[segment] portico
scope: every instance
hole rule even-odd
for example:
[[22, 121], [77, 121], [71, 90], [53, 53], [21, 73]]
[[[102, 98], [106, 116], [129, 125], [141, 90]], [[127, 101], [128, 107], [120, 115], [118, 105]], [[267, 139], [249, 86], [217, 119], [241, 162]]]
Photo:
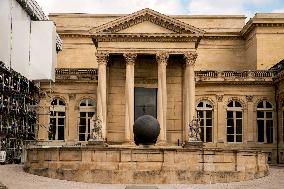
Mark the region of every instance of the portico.
[[[167, 143], [167, 133], [170, 114], [175, 114], [175, 112], [168, 112], [168, 108], [174, 108], [174, 104], [168, 104], [169, 100], [168, 95], [172, 98], [171, 89], [168, 89], [167, 78], [167, 72], [170, 72], [167, 66], [170, 58], [173, 64], [179, 65], [181, 82], [175, 85], [176, 89], [181, 94], [179, 104], [176, 104], [176, 111], [179, 111], [180, 117], [171, 120], [178, 120], [174, 125], [180, 127], [180, 131], [176, 140], [187, 141], [187, 129], [186, 125], [193, 119], [195, 112], [195, 89], [194, 66], [197, 56], [196, 50], [199, 42], [204, 33], [203, 31], [199, 29], [149, 9], [142, 10], [90, 30], [97, 52], [96, 52], [98, 67], [97, 114], [103, 123], [103, 137], [106, 139], [111, 132], [117, 132], [117, 128], [120, 128], [120, 133], [124, 135], [124, 143], [133, 144], [133, 133], [132, 128], [134, 123], [135, 107], [134, 91], [136, 87], [157, 88], [157, 102], [156, 113], [161, 129], [158, 141], [161, 145]], [[135, 76], [135, 72], [139, 73], [141, 68], [135, 66], [138, 60], [144, 69], [144, 76], [148, 78], [141, 83], [141, 78]], [[117, 86], [121, 86], [120, 92], [124, 92], [124, 95], [113, 95], [112, 90], [115, 84], [111, 84], [114, 79], [116, 83], [121, 81], [121, 83]], [[114, 103], [110, 102], [116, 99], [122, 103], [118, 106], [120, 109], [115, 116], [115, 111], [110, 111], [115, 108], [117, 102]], [[112, 56], [118, 60], [109, 64], [108, 61]], [[124, 129], [119, 125], [117, 120], [123, 121]], [[118, 70], [105, 71], [120, 65]], [[152, 74], [153, 80], [149, 81], [152, 75], [147, 75], [148, 69]], [[149, 61], [146, 66], [145, 62]], [[154, 72], [150, 69], [157, 70]], [[123, 85], [121, 79], [124, 80]], [[122, 116], [121, 110], [124, 112]]]

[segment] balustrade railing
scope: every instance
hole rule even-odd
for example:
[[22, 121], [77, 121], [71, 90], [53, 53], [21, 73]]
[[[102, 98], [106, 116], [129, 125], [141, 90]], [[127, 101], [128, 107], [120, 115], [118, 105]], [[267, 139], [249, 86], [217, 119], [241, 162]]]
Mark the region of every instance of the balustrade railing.
[[74, 75], [78, 80], [83, 79], [97, 80], [98, 74], [98, 70], [93, 68], [85, 68], [87, 69], [79, 68], [57, 68], [55, 71], [56, 75], [56, 79], [61, 79], [65, 80], [72, 79], [74, 80]]
[[266, 70], [257, 70], [255, 71], [195, 71], [195, 75], [196, 77], [215, 78], [253, 78], [271, 78], [275, 76], [275, 72], [274, 71]]

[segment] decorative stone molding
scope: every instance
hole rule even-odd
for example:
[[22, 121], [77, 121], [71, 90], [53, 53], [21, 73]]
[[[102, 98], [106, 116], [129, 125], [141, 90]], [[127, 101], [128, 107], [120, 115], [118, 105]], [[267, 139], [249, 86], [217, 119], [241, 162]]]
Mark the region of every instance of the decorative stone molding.
[[153, 34], [149, 33], [145, 34], [128, 34], [120, 33], [116, 33], [114, 34], [93, 34], [93, 41], [100, 42], [193, 42], [197, 43], [198, 41], [196, 37], [191, 35], [192, 34], [174, 34], [176, 33], [170, 34], [166, 34], [168, 33], [162, 34]]
[[76, 98], [76, 94], [72, 93], [71, 93], [67, 96], [69, 96], [69, 100], [75, 100]]
[[256, 98], [256, 100], [254, 106], [255, 104], [254, 108], [254, 112], [255, 110], [256, 112], [258, 104], [262, 101], [266, 101], [270, 103], [271, 104], [273, 109], [275, 109], [276, 105], [275, 107], [275, 102], [273, 98], [265, 97], [260, 97]]
[[[200, 102], [204, 101], [208, 101], [212, 106], [214, 108], [216, 104], [215, 105], [215, 101], [208, 97], [201, 97], [197, 99], [196, 102], [196, 107]], [[222, 96], [221, 94], [220, 96]]]
[[159, 65], [160, 64], [162, 66], [166, 67], [167, 65], [167, 64], [169, 57], [169, 53], [163, 52], [158, 53], [156, 55], [156, 59]]
[[252, 102], [253, 100], [253, 96], [251, 95], [246, 95], [246, 98], [248, 102]]
[[196, 35], [197, 36], [202, 36], [205, 32], [205, 31], [187, 24], [183, 22], [178, 20], [162, 14], [153, 10], [146, 8], [128, 15], [126, 16], [121, 17], [115, 20], [102, 25], [98, 27], [94, 28], [90, 30], [90, 33], [94, 34], [95, 33], [114, 33], [138, 24], [143, 22], [148, 21], [167, 29], [172, 31], [176, 33], [191, 33]]
[[229, 103], [232, 101], [237, 101], [241, 103], [242, 107], [242, 109], [246, 109], [247, 107], [247, 103], [242, 99], [238, 97], [230, 97], [230, 99], [229, 97], [224, 105], [226, 110], [226, 108], [227, 108]]
[[133, 65], [135, 65], [135, 61], [137, 57], [137, 54], [135, 53], [126, 53], [124, 54], [123, 55], [125, 59], [126, 63], [126, 64]]
[[197, 54], [196, 52], [186, 52], [184, 53], [184, 57], [186, 64], [186, 65], [190, 65], [194, 66], [195, 63], [198, 55]]
[[98, 64], [108, 65], [107, 64], [109, 58], [109, 54], [104, 52], [99, 52], [101, 53], [96, 53], [97, 60]]
[[216, 95], [216, 98], [218, 102], [222, 102], [223, 100], [224, 95]]

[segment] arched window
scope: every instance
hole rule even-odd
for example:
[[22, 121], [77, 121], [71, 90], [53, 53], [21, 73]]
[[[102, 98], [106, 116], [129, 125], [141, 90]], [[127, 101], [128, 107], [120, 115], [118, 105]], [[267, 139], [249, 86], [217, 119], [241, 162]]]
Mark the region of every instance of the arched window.
[[95, 113], [95, 101], [90, 99], [85, 99], [80, 102], [80, 115], [79, 132], [79, 141], [88, 141], [88, 140], [90, 136], [90, 121], [94, 115]]
[[200, 120], [200, 126], [201, 130], [200, 137], [203, 142], [212, 142], [213, 140], [213, 118], [213, 109], [211, 104], [207, 101], [201, 101], [197, 106], [197, 116]]
[[240, 102], [233, 100], [228, 104], [227, 111], [227, 142], [242, 142], [242, 136], [243, 112], [242, 106], [240, 103]]
[[257, 106], [257, 118], [258, 142], [269, 143], [273, 143], [273, 108], [271, 104], [267, 101], [261, 101]]
[[63, 100], [55, 98], [51, 103], [50, 112], [50, 119], [49, 136], [49, 140], [64, 140], [65, 122], [65, 103]]

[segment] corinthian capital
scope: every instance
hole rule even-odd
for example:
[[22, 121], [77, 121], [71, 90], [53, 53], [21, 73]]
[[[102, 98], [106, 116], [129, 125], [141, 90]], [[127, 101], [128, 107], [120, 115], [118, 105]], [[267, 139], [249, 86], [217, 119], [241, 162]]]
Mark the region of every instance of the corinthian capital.
[[124, 54], [123, 55], [125, 59], [126, 63], [126, 64], [133, 65], [135, 64], [135, 61], [137, 57], [137, 54], [133, 53], [126, 53]]
[[99, 65], [104, 64], [102, 65], [107, 65], [108, 60], [109, 58], [109, 54], [107, 53], [96, 53], [97, 61]]
[[169, 58], [169, 53], [163, 52], [158, 53], [156, 55], [156, 59], [159, 65], [160, 64], [166, 66]]
[[196, 52], [188, 52], [184, 53], [184, 58], [186, 62], [186, 65], [194, 65], [196, 61], [197, 57], [198, 56]]

